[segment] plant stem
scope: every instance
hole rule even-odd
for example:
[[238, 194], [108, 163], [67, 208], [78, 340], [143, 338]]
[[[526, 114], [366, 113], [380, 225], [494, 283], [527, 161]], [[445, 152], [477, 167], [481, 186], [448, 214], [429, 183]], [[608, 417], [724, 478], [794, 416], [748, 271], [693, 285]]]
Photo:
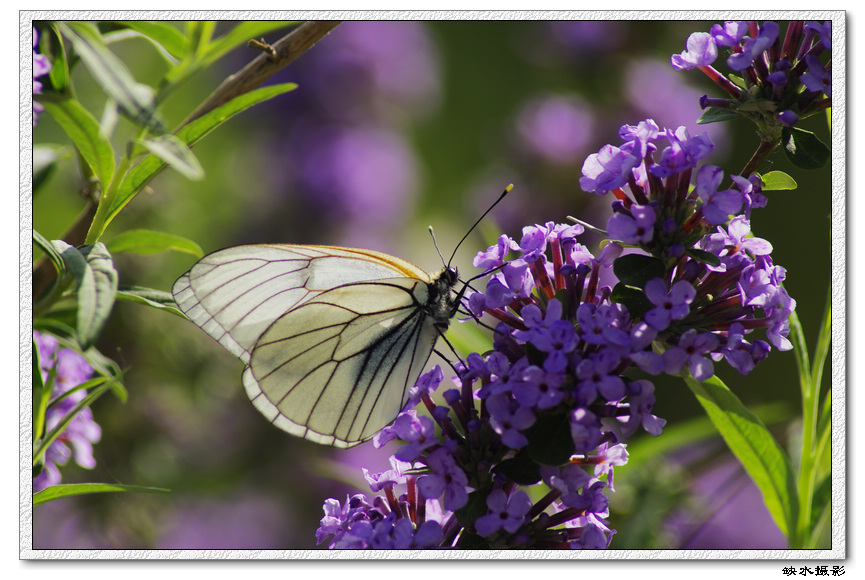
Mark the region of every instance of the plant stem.
[[746, 178], [757, 171], [761, 165], [765, 162], [768, 157], [775, 149], [779, 143], [778, 138], [770, 141], [761, 140], [760, 145], [739, 175]]
[[289, 64], [315, 44], [341, 22], [339, 21], [309, 21], [301, 25], [272, 45], [273, 53], [260, 55], [237, 73], [227, 78], [198, 109], [193, 112], [179, 127], [184, 126], [207, 113], [241, 95], [253, 90], [274, 74]]

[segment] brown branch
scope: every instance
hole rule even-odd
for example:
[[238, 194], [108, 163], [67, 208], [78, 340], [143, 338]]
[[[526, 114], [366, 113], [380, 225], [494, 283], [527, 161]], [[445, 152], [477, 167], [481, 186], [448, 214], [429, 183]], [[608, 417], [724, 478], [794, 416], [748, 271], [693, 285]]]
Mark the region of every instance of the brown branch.
[[207, 100], [182, 123], [181, 127], [239, 96], [253, 90], [274, 74], [289, 64], [315, 44], [341, 22], [339, 21], [310, 21], [302, 24], [287, 35], [272, 45], [270, 54], [264, 53], [258, 56], [240, 71], [228, 77], [211, 95]]

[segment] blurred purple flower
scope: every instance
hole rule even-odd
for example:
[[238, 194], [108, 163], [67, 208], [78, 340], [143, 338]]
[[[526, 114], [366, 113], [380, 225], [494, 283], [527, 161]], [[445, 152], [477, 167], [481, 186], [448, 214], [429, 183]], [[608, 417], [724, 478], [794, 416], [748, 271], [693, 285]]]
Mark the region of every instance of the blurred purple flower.
[[554, 163], [565, 164], [575, 164], [579, 162], [580, 153], [592, 139], [594, 128], [593, 113], [583, 101], [575, 97], [555, 96], [535, 97], [527, 103], [519, 113], [516, 124], [521, 146], [533, 155]]
[[[40, 94], [42, 89], [43, 84], [35, 79], [49, 73], [52, 65], [45, 55], [39, 54], [36, 50], [38, 43], [38, 31], [33, 27], [33, 39], [32, 43], [33, 49], [33, 69], [32, 73], [33, 81], [33, 95]], [[33, 105], [33, 125], [37, 125], [37, 117], [38, 113], [43, 111], [45, 108], [34, 100]]]
[[[39, 355], [41, 373], [44, 382], [48, 380], [51, 369], [56, 369], [51, 396], [52, 402], [46, 411], [45, 424], [46, 434], [59, 425], [78, 403], [86, 397], [86, 390], [77, 391], [57, 401], [60, 396], [89, 379], [93, 373], [93, 369], [79, 353], [67, 348], [60, 348], [55, 337], [34, 331], [33, 335]], [[45, 451], [44, 464], [41, 471], [33, 480], [33, 489], [34, 493], [60, 482], [62, 478], [58, 466], [65, 465], [72, 457], [79, 466], [89, 469], [95, 467], [92, 444], [101, 439], [101, 427], [94, 421], [90, 408], [84, 408], [74, 417], [57, 439], [53, 441]]]
[[341, 121], [367, 120], [372, 116], [388, 117], [399, 111], [420, 114], [430, 111], [438, 102], [440, 95], [440, 66], [437, 50], [423, 23], [407, 21], [350, 21], [342, 24], [328, 36], [327, 41], [306, 54], [298, 62], [299, 83], [310, 92], [317, 105], [323, 106], [328, 116]]
[[338, 211], [341, 215], [335, 217], [349, 223], [361, 223], [366, 228], [385, 226], [403, 220], [410, 210], [417, 192], [417, 162], [410, 145], [401, 134], [383, 127], [373, 126], [354, 128], [338, 128], [334, 127], [318, 129], [310, 133], [295, 153], [298, 157], [301, 186], [309, 199], [326, 211]]
[[727, 141], [727, 131], [724, 124], [696, 125], [695, 120], [701, 116], [702, 112], [699, 101], [702, 91], [689, 85], [673, 70], [662, 62], [648, 59], [640, 59], [634, 61], [628, 66], [624, 76], [626, 80], [626, 95], [632, 106], [640, 113], [652, 118], [660, 127], [676, 127], [685, 126], [691, 131], [706, 132], [714, 143], [718, 151], [722, 150]]

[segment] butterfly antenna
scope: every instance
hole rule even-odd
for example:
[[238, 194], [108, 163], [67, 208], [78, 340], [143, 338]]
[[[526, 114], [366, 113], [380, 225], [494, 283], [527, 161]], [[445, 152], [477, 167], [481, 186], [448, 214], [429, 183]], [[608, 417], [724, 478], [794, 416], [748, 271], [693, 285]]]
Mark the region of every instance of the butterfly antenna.
[[429, 226], [429, 232], [433, 240], [434, 246], [437, 251], [438, 255], [439, 255], [443, 265], [447, 268], [449, 265], [445, 263], [443, 256], [437, 244], [437, 241], [432, 226]]
[[471, 227], [456, 246], [451, 257], [446, 266], [449, 268], [454, 257], [461, 244], [466, 240], [469, 235], [500, 201], [512, 190], [514, 186], [513, 184], [509, 184], [498, 198], [478, 219]]

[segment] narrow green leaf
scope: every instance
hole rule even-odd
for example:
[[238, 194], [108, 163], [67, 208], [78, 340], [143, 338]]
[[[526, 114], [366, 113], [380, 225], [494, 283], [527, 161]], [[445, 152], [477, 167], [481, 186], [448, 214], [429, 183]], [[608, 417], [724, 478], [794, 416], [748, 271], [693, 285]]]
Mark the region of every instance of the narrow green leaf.
[[178, 60], [185, 58], [190, 52], [190, 44], [188, 38], [176, 27], [169, 22], [157, 21], [118, 21], [118, 23], [127, 27], [139, 33], [148, 40], [160, 47], [167, 53]]
[[762, 191], [787, 190], [795, 190], [798, 186], [797, 182], [789, 175], [781, 171], [772, 171], [760, 176], [763, 183]]
[[[176, 135], [182, 142], [191, 147], [209, 133], [232, 117], [255, 105], [295, 89], [298, 85], [291, 83], [286, 83], [257, 89], [238, 97], [187, 125], [178, 131]], [[157, 156], [150, 154], [126, 175], [112, 203], [106, 223], [110, 222], [122, 209], [165, 165]]]
[[808, 170], [817, 169], [824, 166], [830, 158], [831, 151], [814, 133], [793, 127], [783, 129], [782, 136], [782, 145], [788, 159], [797, 167]]
[[173, 297], [170, 293], [143, 287], [133, 286], [125, 286], [118, 288], [117, 299], [134, 303], [142, 304], [170, 312], [182, 318], [186, 319], [186, 317], [177, 307]]
[[735, 111], [728, 109], [708, 107], [701, 115], [697, 121], [697, 124], [707, 124], [726, 121], [743, 118], [743, 116]]
[[36, 465], [41, 459], [50, 445], [63, 433], [74, 418], [84, 409], [91, 405], [106, 392], [110, 389], [116, 390], [117, 386], [120, 382], [120, 377], [113, 377], [91, 391], [69, 411], [62, 418], [38, 443], [34, 450], [33, 457], [33, 465]]
[[650, 256], [639, 254], [626, 254], [614, 260], [613, 265], [613, 269], [616, 275], [621, 282], [629, 286], [640, 288], [644, 288], [647, 282], [652, 279], [665, 277], [665, 267], [662, 261], [656, 258]]
[[33, 241], [47, 256], [54, 266], [58, 273], [58, 278], [62, 278], [66, 273], [66, 268], [64, 260], [60, 253], [50, 241], [33, 229]]
[[204, 176], [204, 171], [200, 163], [186, 144], [174, 135], [167, 134], [151, 139], [141, 140], [143, 146], [162, 161], [189, 179], [194, 181], [201, 180]]
[[762, 422], [742, 404], [740, 400], [716, 377], [700, 382], [687, 375], [684, 379], [729, 447], [762, 492], [765, 504], [779, 528], [788, 537], [794, 531], [798, 515], [798, 504], [795, 474], [789, 459]]
[[190, 254], [198, 258], [204, 257], [204, 253], [200, 246], [187, 238], [167, 233], [144, 229], [128, 230], [119, 234], [107, 243], [107, 248], [113, 254], [121, 252], [130, 252], [142, 254], [152, 254], [171, 250]]
[[34, 506], [58, 499], [72, 496], [95, 493], [127, 492], [150, 493], [168, 493], [172, 490], [162, 488], [131, 485], [96, 483], [80, 483], [76, 484], [61, 484], [49, 487], [34, 494], [33, 501]]
[[75, 146], [101, 183], [105, 186], [111, 181], [115, 168], [114, 150], [110, 142], [100, 129], [99, 121], [79, 103], [73, 99], [53, 94], [45, 94], [38, 97], [39, 102], [44, 106], [46, 111], [60, 126]]
[[113, 306], [118, 280], [110, 254], [102, 243], [76, 248], [56, 239], [53, 244], [62, 257], [67, 269], [76, 281], [78, 289], [77, 335], [83, 349], [87, 349], [95, 341]]
[[690, 248], [686, 250], [687, 254], [699, 261], [713, 266], [717, 266], [721, 264], [720, 258], [716, 254], [695, 248]]
[[106, 93], [117, 102], [121, 110], [137, 123], [148, 127], [157, 132], [161, 132], [161, 126], [154, 116], [155, 95], [149, 86], [138, 83], [124, 63], [109, 50], [97, 28], [93, 23], [81, 21], [67, 21], [58, 24], [58, 28], [72, 43], [75, 50], [95, 80]]
[[[68, 62], [66, 60], [68, 48], [62, 36], [57, 29], [57, 25], [52, 25], [40, 38], [40, 46], [44, 40], [46, 35], [49, 31], [54, 34], [51, 42], [57, 44], [57, 48], [52, 55], [52, 65], [49, 73], [50, 85], [55, 92], [60, 93], [64, 93], [67, 87], [69, 76]], [[45, 54], [45, 50], [40, 50], [40, 54]]]

